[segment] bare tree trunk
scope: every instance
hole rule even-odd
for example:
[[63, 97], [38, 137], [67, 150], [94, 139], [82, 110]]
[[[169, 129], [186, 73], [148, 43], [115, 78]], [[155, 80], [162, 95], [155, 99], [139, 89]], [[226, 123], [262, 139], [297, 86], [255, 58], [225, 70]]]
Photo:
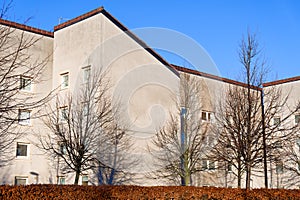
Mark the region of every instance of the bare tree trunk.
[[229, 175], [228, 171], [229, 172], [228, 168], [229, 170], [229, 163], [228, 162], [224, 162], [224, 187], [227, 188], [228, 186], [228, 173]]
[[248, 164], [246, 168], [247, 168], [246, 171], [246, 189], [250, 189], [251, 177], [251, 166]]
[[251, 99], [251, 64], [250, 53], [252, 52], [249, 52], [247, 56], [247, 58], [248, 58], [245, 66], [247, 71], [247, 105], [248, 109], [247, 112], [248, 116], [247, 121], [247, 134], [246, 139], [247, 137], [246, 144], [247, 152], [246, 159], [247, 157], [246, 164], [246, 189], [249, 189], [250, 187], [251, 172], [250, 171], [251, 169], [250, 165], [251, 147], [250, 142], [252, 141], [251, 134], [251, 127], [253, 126], [252, 123], [251, 115], [253, 111], [252, 110], [252, 103], [253, 103]]
[[238, 184], [238, 188], [241, 188], [241, 183], [242, 175], [241, 162], [242, 161], [238, 160], [238, 173], [237, 171], [238, 175], [237, 173]]
[[191, 183], [191, 175], [188, 164], [188, 156], [189, 155], [185, 154], [184, 159], [185, 163], [184, 164], [184, 186], [189, 186]]
[[74, 183], [74, 185], [78, 185], [80, 173], [80, 170], [77, 170], [76, 173]]
[[185, 186], [189, 186], [191, 183], [191, 177], [189, 173], [188, 173], [186, 174], [185, 175]]
[[[182, 186], [186, 186], [190, 185], [190, 176], [188, 162], [189, 162], [188, 160], [188, 156], [187, 152], [184, 152], [182, 156], [182, 162], [181, 160], [182, 169], [181, 184]], [[183, 148], [184, 150], [184, 147]]]

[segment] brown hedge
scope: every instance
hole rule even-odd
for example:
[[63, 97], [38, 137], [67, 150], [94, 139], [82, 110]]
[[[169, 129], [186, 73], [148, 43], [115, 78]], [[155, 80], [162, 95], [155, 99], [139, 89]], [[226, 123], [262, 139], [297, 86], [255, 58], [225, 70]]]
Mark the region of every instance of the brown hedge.
[[31, 199], [60, 199], [64, 200], [81, 199], [153, 199], [185, 199], [216, 200], [242, 199], [253, 200], [277, 200], [281, 199], [300, 200], [300, 190], [272, 189], [255, 189], [246, 191], [242, 189], [231, 189], [208, 187], [204, 188], [198, 187], [165, 186], [146, 187], [134, 186], [82, 186], [66, 185], [62, 186], [56, 185], [39, 185], [17, 186], [10, 186], [4, 185], [0, 187], [0, 199]]

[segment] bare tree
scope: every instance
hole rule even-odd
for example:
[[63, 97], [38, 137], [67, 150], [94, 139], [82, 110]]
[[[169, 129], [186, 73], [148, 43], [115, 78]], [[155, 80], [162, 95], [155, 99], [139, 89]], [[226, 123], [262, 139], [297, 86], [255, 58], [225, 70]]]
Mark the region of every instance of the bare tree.
[[[229, 86], [229, 87], [226, 93], [226, 97], [224, 101], [220, 102], [220, 106], [218, 109], [218, 114], [216, 114], [216, 126], [213, 130], [217, 137], [218, 138], [216, 146], [213, 148], [211, 156], [217, 160], [224, 165], [224, 169], [227, 170], [227, 166], [232, 166], [237, 170], [232, 172], [236, 174], [238, 182], [238, 187], [241, 187], [241, 183], [243, 172], [245, 171], [246, 167], [243, 156], [245, 149], [246, 138], [247, 134], [245, 128], [247, 116], [246, 101], [245, 96], [246, 88], [241, 88], [238, 86]], [[255, 124], [258, 118], [260, 113], [258, 109], [254, 112], [253, 110], [253, 115], [256, 115]], [[261, 92], [254, 90], [249, 90], [254, 94]], [[257, 141], [257, 145], [262, 143], [261, 141]], [[259, 99], [255, 99], [259, 102], [255, 102], [260, 103]], [[254, 146], [250, 148], [258, 148]]]
[[201, 170], [201, 166], [200, 161], [205, 155], [204, 147], [206, 134], [209, 126], [207, 123], [203, 123], [201, 119], [201, 113], [203, 108], [201, 94], [203, 98], [201, 91], [202, 85], [201, 78], [190, 76], [186, 74], [181, 74], [180, 85], [180, 95], [176, 97], [176, 102], [178, 102], [178, 112], [175, 114], [170, 114], [170, 119], [162, 129], [157, 132], [153, 141], [153, 147], [150, 149], [156, 160], [158, 170], [154, 171], [154, 177], [166, 179], [182, 185], [192, 185], [192, 175]]
[[[69, 94], [66, 96], [57, 97], [56, 102], [47, 106], [46, 109], [51, 111], [44, 119], [44, 123], [51, 131], [45, 136], [40, 137], [40, 147], [49, 153], [57, 157], [61, 160], [63, 173], [75, 172], [75, 177], [74, 184], [78, 184], [79, 176], [83, 173], [90, 170], [109, 168], [115, 170], [117, 160], [119, 151], [126, 147], [128, 150], [129, 146], [126, 134], [117, 120], [118, 110], [118, 106], [113, 104], [109, 94], [109, 82], [106, 77], [105, 72], [94, 70], [88, 77], [88, 82], [82, 84], [77, 93]], [[110, 150], [113, 151], [114, 161], [111, 166], [107, 166], [112, 163], [106, 163], [105, 157], [110, 156], [104, 153], [111, 153]], [[109, 183], [114, 183], [116, 172], [111, 172]]]
[[[22, 115], [22, 110], [33, 110], [37, 111], [41, 106], [49, 100], [50, 93], [41, 98], [41, 95], [33, 92], [32, 89], [32, 84], [42, 83], [42, 73], [43, 73], [51, 55], [44, 56], [40, 55], [34, 55], [33, 50], [37, 47], [40, 40], [42, 40], [42, 36], [33, 35], [19, 29], [7, 26], [3, 17], [6, 17], [8, 11], [11, 5], [12, 1], [7, 4], [3, 3], [0, 15], [1, 20], [0, 25], [0, 153], [0, 167], [6, 164], [16, 156], [11, 152], [13, 148], [11, 148], [17, 138], [20, 138], [24, 132], [24, 127], [22, 128], [19, 124], [20, 120], [27, 121], [29, 116]], [[30, 115], [31, 119], [38, 116]]]
[[[289, 95], [283, 95], [279, 87], [268, 87], [264, 92], [261, 88], [267, 74], [265, 68], [265, 62], [262, 57], [256, 37], [252, 34], [248, 34], [247, 38], [241, 42], [239, 55], [243, 68], [243, 81], [246, 84], [242, 87], [229, 85], [226, 94], [225, 99], [219, 103], [218, 109], [218, 114], [216, 114], [216, 126], [213, 130], [218, 137], [218, 141], [212, 152], [215, 158], [220, 161], [232, 165], [236, 169], [238, 182], [238, 187], [241, 187], [241, 181], [244, 170], [246, 173], [246, 188], [250, 188], [250, 182], [253, 170], [260, 169], [263, 165], [264, 158], [268, 158], [270, 162], [278, 158], [278, 145], [294, 135], [297, 130], [297, 126], [291, 126], [290, 121], [293, 114], [299, 110], [299, 104], [289, 107], [286, 106]], [[264, 105], [264, 112], [262, 112], [262, 105]], [[276, 116], [283, 116], [278, 120]]]

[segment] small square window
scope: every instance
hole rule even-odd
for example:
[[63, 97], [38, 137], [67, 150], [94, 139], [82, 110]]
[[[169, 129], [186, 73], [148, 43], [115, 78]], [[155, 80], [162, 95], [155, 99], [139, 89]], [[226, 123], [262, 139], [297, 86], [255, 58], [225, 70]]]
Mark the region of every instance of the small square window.
[[83, 175], [82, 178], [82, 185], [88, 185], [88, 175]]
[[210, 160], [209, 161], [209, 170], [215, 170], [216, 166], [215, 167], [215, 162]]
[[208, 160], [202, 160], [202, 170], [207, 170], [208, 168]]
[[25, 91], [31, 91], [32, 87], [31, 88], [32, 84], [32, 79], [30, 78], [21, 76], [20, 79], [20, 90]]
[[63, 73], [65, 74], [61, 74], [61, 89], [63, 89], [68, 88], [69, 84], [69, 73]]
[[215, 167], [215, 162], [211, 160], [202, 160], [202, 170], [215, 170], [216, 166]]
[[201, 119], [204, 121], [209, 121], [207, 122], [211, 121], [211, 113], [210, 112], [202, 111], [201, 115]]
[[63, 176], [59, 176], [58, 179], [58, 184], [61, 185], [65, 185], [65, 177]]
[[232, 172], [232, 164], [231, 163], [227, 163], [227, 170], [228, 172]]
[[17, 143], [17, 147], [16, 156], [19, 157], [27, 157], [28, 155], [28, 144], [22, 143]]
[[280, 117], [274, 117], [273, 122], [274, 127], [275, 126], [279, 126], [281, 122], [281, 121]]
[[60, 143], [59, 148], [60, 146], [60, 153], [63, 155], [65, 155], [67, 151], [66, 146], [64, 143]]
[[88, 83], [90, 79], [91, 71], [91, 70], [90, 66], [83, 68], [83, 83]]
[[15, 179], [15, 185], [24, 185], [28, 184], [28, 177], [24, 176], [25, 177], [21, 176], [16, 176]]
[[59, 118], [60, 122], [65, 122], [68, 118], [68, 107], [61, 107], [59, 110]]
[[30, 123], [30, 111], [26, 110], [19, 110], [19, 118], [18, 116], [19, 120], [19, 124], [24, 125], [29, 125]]

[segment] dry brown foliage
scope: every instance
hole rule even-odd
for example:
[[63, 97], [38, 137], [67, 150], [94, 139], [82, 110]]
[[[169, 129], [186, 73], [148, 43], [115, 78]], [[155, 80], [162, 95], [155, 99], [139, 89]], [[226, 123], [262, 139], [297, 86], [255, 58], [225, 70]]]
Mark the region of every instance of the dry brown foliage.
[[58, 185], [39, 185], [17, 186], [10, 186], [4, 185], [0, 187], [0, 199], [62, 199], [70, 200], [74, 199], [182, 199], [223, 200], [236, 199], [259, 200], [288, 199], [293, 200], [300, 199], [300, 190], [272, 189], [256, 189], [250, 190], [207, 187], [179, 186], [156, 186], [152, 187], [132, 186], [84, 186], [66, 185], [62, 186]]

